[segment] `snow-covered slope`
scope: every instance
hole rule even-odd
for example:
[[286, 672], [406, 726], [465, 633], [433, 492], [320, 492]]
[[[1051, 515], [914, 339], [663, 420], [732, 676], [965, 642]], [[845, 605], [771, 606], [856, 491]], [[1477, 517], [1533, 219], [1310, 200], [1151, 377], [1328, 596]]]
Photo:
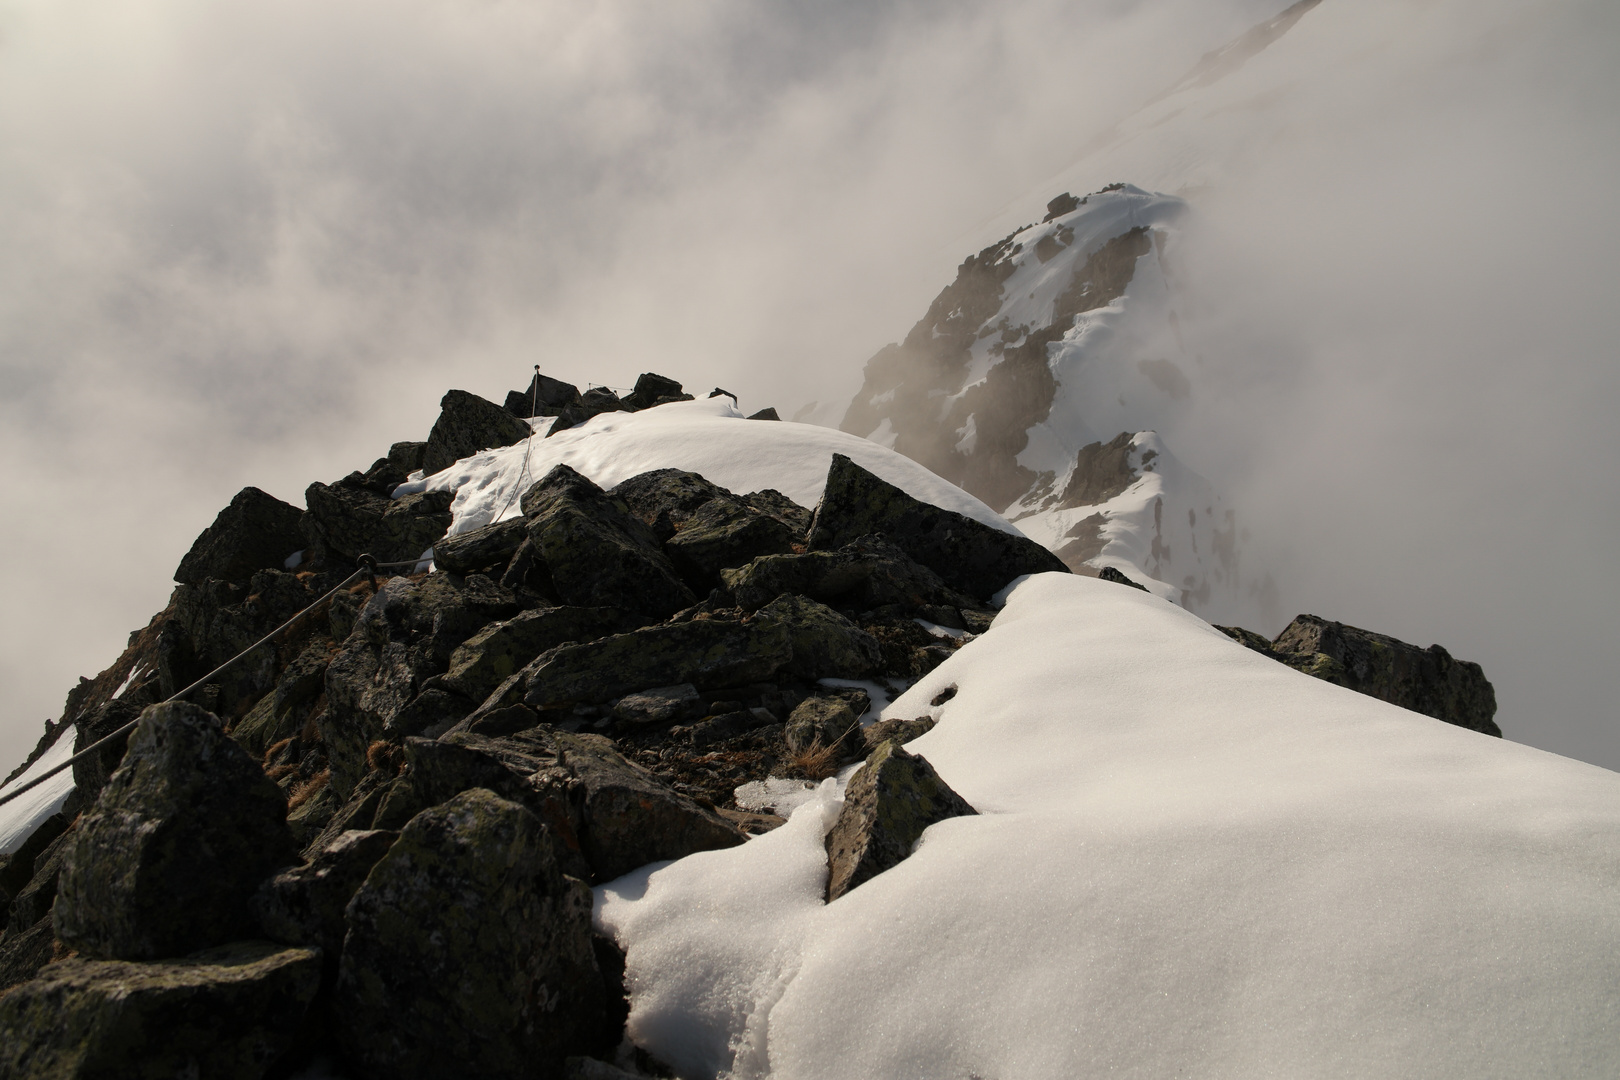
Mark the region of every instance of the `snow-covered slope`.
[[[1041, 575], [1019, 586], [993, 627], [885, 710], [885, 717], [937, 716], [938, 727], [912, 744], [980, 814], [934, 825], [908, 860], [826, 906], [824, 835], [840, 805], [836, 780], [781, 828], [744, 846], [646, 869], [598, 889], [598, 921], [628, 947], [633, 1037], [688, 1076], [861, 1077], [1508, 1077], [1609, 1075], [1620, 1056], [1620, 775], [1444, 724], [1312, 679], [1250, 652], [1178, 607], [1134, 590], [1077, 576]], [[928, 702], [950, 685], [959, 692], [941, 707]]]
[[967, 261], [902, 343], [882, 349], [867, 365], [865, 383], [843, 419], [843, 429], [889, 445], [986, 500], [1084, 575], [1111, 566], [1185, 606], [1242, 622], [1272, 623], [1267, 580], [1243, 575], [1237, 514], [1205, 479], [1177, 459], [1163, 436], [1198, 399], [1197, 366], [1182, 345], [1172, 271], [1177, 218], [1186, 210], [1183, 201], [1122, 184], [1079, 198], [1067, 194], [1051, 201], [1046, 220], [1017, 230]]
[[820, 498], [832, 456], [838, 452], [918, 498], [1010, 532], [1020, 531], [981, 501], [897, 453], [836, 430], [799, 423], [745, 420], [728, 397], [666, 404], [637, 413], [604, 413], [577, 427], [469, 457], [436, 474], [399, 487], [395, 497], [422, 490], [454, 490], [452, 536], [520, 513], [518, 498], [524, 489], [559, 464], [566, 464], [606, 489], [653, 468], [677, 468], [695, 472], [739, 494], [772, 487], [804, 507], [814, 507]]
[[[0, 856], [7, 855], [19, 848], [45, 819], [59, 811], [75, 788], [72, 770], [65, 770], [43, 784], [0, 807]], [[0, 796], [13, 792], [66, 761], [73, 753], [75, 730], [70, 724], [62, 730], [44, 753], [12, 781], [0, 787]]]

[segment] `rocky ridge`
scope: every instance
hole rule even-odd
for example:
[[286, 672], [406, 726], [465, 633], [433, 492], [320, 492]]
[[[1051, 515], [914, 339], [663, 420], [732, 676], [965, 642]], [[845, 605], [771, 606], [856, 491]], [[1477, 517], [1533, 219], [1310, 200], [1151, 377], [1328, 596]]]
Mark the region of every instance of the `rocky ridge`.
[[[1067, 569], [1041, 545], [915, 499], [842, 456], [834, 456], [819, 506], [801, 507], [776, 491], [732, 492], [694, 473], [658, 468], [604, 489], [560, 465], [523, 492], [519, 516], [446, 539], [450, 499], [391, 498], [436, 441], [472, 453], [507, 438], [517, 411], [459, 393], [447, 395], [434, 434], [330, 485], [312, 485], [304, 512], [248, 488], [224, 509], [182, 562], [173, 599], [107, 671], [75, 688], [56, 731], [72, 723], [79, 747], [139, 716], [127, 743], [75, 767], [75, 792], [0, 865], [8, 919], [0, 944], [0, 1075], [91, 1076], [126, 1045], [170, 1072], [254, 1077], [330, 1054], [355, 1076], [439, 1075], [451, 1067], [484, 1075], [596, 1075], [619, 1066], [656, 1068], [623, 1045], [623, 956], [591, 931], [589, 886], [658, 860], [729, 846], [781, 823], [766, 804], [738, 805], [737, 789], [770, 780], [814, 782], [865, 758], [828, 842], [830, 902], [904, 858], [928, 824], [974, 811], [921, 759], [900, 748], [933, 725], [928, 717], [871, 724], [872, 694], [900, 691], [991, 625], [994, 596], [1021, 575]], [[1443, 700], [1480, 710], [1490, 692], [1476, 666], [1395, 663], [1393, 680], [1330, 626], [1306, 644], [1339, 665], [1294, 663], [1283, 639], [1266, 645], [1278, 660], [1400, 704], [1436, 698], [1435, 678], [1462, 686]], [[359, 555], [385, 549], [416, 560], [430, 546], [434, 568], [350, 585], [182, 705], [160, 702], [351, 576]], [[643, 376], [649, 394], [623, 408], [683, 399], [674, 380]], [[161, 1047], [133, 1036], [182, 1013], [219, 1019], [179, 1024]], [[559, 423], [585, 402], [539, 380], [526, 396], [550, 395]], [[304, 545], [295, 558], [281, 551], [294, 521]]]

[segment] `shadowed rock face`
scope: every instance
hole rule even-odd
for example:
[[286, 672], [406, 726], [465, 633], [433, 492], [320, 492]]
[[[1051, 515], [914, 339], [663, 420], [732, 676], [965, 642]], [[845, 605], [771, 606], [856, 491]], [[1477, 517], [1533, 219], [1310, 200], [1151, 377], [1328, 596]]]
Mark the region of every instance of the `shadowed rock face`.
[[426, 475], [432, 475], [479, 451], [508, 445], [521, 441], [532, 433], [529, 425], [494, 403], [466, 391], [449, 390], [441, 401], [441, 412], [424, 447], [421, 467]]
[[832, 549], [866, 535], [880, 534], [919, 563], [937, 573], [949, 586], [985, 601], [1020, 575], [1047, 572], [1069, 572], [1061, 559], [1026, 537], [1008, 533], [951, 511], [922, 502], [862, 468], [844, 455], [834, 455], [823, 497], [811, 528], [808, 546], [812, 551]]
[[281, 567], [288, 556], [304, 546], [304, 538], [299, 528], [300, 510], [254, 487], [245, 487], [199, 536], [175, 572], [175, 581], [193, 583], [209, 578], [236, 580], [248, 578], [255, 570]]
[[241, 942], [158, 964], [73, 959], [44, 968], [39, 977], [0, 999], [0, 1074], [18, 1077], [69, 1077], [160, 1076], [253, 1080], [262, 1076], [293, 1040], [320, 986], [320, 952], [259, 942]]
[[598, 1034], [604, 1002], [590, 934], [591, 893], [583, 883], [560, 873], [549, 830], [528, 809], [476, 788], [414, 817], [347, 907], [347, 930], [335, 994], [339, 1044], [365, 1074], [425, 1079], [464, 1075], [512, 1079], [556, 1075], [565, 1054], [583, 1052]]
[[216, 717], [195, 706], [177, 702], [148, 709], [132, 735], [124, 763], [108, 782], [94, 807], [85, 813], [66, 852], [55, 908], [56, 933], [65, 942], [89, 954], [126, 959], [151, 959], [176, 956], [252, 936], [256, 929], [247, 902], [262, 880], [277, 868], [297, 862], [297, 849], [286, 823], [286, 798], [252, 758], [222, 732]]
[[1274, 641], [1239, 627], [1216, 627], [1246, 646], [1312, 676], [1446, 722], [1500, 738], [1502, 732], [1494, 720], [1496, 709], [1494, 689], [1477, 663], [1456, 660], [1438, 644], [1424, 649], [1395, 638], [1306, 614], [1298, 616]]
[[927, 827], [952, 817], [976, 815], [976, 811], [943, 781], [925, 759], [908, 753], [893, 739], [880, 745], [851, 779], [846, 790], [844, 807], [825, 841], [830, 866], [826, 897], [829, 903], [907, 858]]

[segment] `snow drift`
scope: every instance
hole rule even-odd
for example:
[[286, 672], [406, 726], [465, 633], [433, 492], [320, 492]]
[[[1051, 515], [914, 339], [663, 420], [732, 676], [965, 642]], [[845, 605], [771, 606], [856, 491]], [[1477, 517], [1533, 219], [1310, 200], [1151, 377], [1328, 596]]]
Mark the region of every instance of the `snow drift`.
[[[824, 833], [836, 816], [840, 787], [832, 780], [781, 829], [741, 847], [642, 870], [598, 890], [598, 923], [628, 947], [632, 1037], [688, 1076], [873, 1077], [1277, 1076], [1498, 1077], [1600, 1075], [1620, 1052], [1619, 776], [1590, 766], [1444, 724], [1306, 677], [1250, 652], [1165, 600], [1103, 581], [1048, 573], [1018, 586], [992, 628], [883, 711], [886, 717], [938, 716], [934, 731], [909, 744], [981, 813], [933, 826], [907, 861], [826, 906]], [[927, 703], [951, 684], [959, 692], [939, 708]]]

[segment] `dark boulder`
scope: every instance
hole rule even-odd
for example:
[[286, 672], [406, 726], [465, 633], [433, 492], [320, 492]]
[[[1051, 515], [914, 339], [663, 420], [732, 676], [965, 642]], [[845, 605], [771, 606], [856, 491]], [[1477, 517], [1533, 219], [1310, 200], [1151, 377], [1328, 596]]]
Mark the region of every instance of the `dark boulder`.
[[591, 943], [591, 894], [586, 885], [559, 872], [553, 839], [539, 819], [521, 806], [476, 788], [414, 817], [347, 907], [347, 930], [334, 997], [336, 1036], [346, 1058], [360, 1073], [412, 1079], [470, 1075], [497, 1079], [559, 1075], [563, 1059], [595, 1042], [605, 1003]]
[[826, 897], [829, 903], [907, 858], [928, 826], [950, 818], [978, 813], [945, 783], [924, 758], [907, 753], [895, 740], [880, 744], [846, 786], [844, 807], [825, 840], [829, 869]]
[[790, 752], [802, 753], [816, 747], [829, 748], [839, 745], [847, 750], [846, 756], [855, 756], [864, 749], [860, 740], [850, 735], [859, 728], [861, 719], [871, 706], [869, 696], [864, 690], [852, 689], [805, 698], [792, 712], [785, 725], [784, 740]]
[[921, 716], [911, 720], [895, 719], [878, 721], [861, 731], [865, 745], [865, 752], [869, 753], [877, 749], [883, 743], [891, 740], [903, 745], [912, 741], [931, 730], [936, 724], [936, 720], [929, 716]]
[[322, 637], [305, 647], [283, 671], [272, 691], [264, 696], [231, 731], [231, 737], [252, 754], [262, 756], [270, 746], [299, 734], [311, 716], [312, 709], [325, 689], [325, 675], [332, 653], [331, 642]]
[[221, 731], [217, 718], [192, 704], [174, 703], [148, 709], [133, 733], [123, 765], [114, 773], [94, 806], [82, 816], [66, 850], [55, 907], [56, 932], [63, 941], [87, 953], [124, 959], [149, 959], [179, 955], [250, 936], [256, 930], [247, 901], [271, 871], [297, 861], [297, 848], [286, 823], [286, 796], [262, 773], [259, 764]]
[[314, 483], [304, 492], [309, 511], [302, 519], [303, 534], [313, 550], [351, 562], [363, 554], [370, 554], [382, 563], [415, 559], [444, 536], [453, 518], [449, 509], [454, 497], [450, 491], [433, 491], [404, 495], [399, 500], [354, 486]]
[[536, 415], [542, 416], [553, 415], [562, 408], [577, 404], [580, 397], [577, 387], [572, 384], [546, 376], [537, 372], [529, 386], [523, 390], [509, 391], [504, 405], [515, 417], [526, 418]]
[[759, 610], [759, 617], [778, 621], [788, 628], [793, 656], [784, 669], [788, 673], [809, 682], [824, 678], [860, 678], [876, 668], [882, 659], [879, 645], [872, 636], [830, 607], [802, 596], [783, 595]]
[[436, 569], [452, 573], [467, 574], [496, 567], [504, 567], [522, 544], [527, 535], [528, 522], [520, 517], [485, 526], [479, 529], [444, 538], [434, 545], [434, 561]]
[[724, 570], [721, 577], [739, 605], [746, 610], [754, 610], [785, 594], [801, 595], [837, 607], [862, 611], [893, 604], [914, 608], [926, 606], [973, 607], [975, 601], [948, 586], [938, 575], [880, 537], [868, 536], [849, 543], [838, 550], [763, 556], [740, 568]]
[[1048, 572], [1069, 573], [1068, 567], [1048, 550], [1023, 535], [1009, 533], [948, 510], [919, 501], [840, 454], [834, 454], [826, 486], [808, 537], [810, 550], [832, 550], [868, 534], [880, 534], [919, 563], [933, 570], [950, 586], [979, 599], [988, 599], [1020, 575]]
[[639, 410], [649, 408], [669, 401], [692, 400], [692, 395], [682, 393], [682, 384], [675, 380], [650, 372], [639, 376], [632, 392], [624, 400], [624, 404], [631, 409]]
[[197, 538], [175, 572], [175, 581], [195, 583], [208, 578], [239, 580], [250, 577], [254, 571], [266, 568], [281, 568], [289, 556], [304, 547], [305, 541], [299, 527], [302, 511], [254, 487], [245, 487]]
[[569, 642], [588, 642], [625, 629], [626, 617], [616, 609], [604, 607], [575, 607], [563, 606], [522, 612], [513, 618], [486, 626], [457, 648], [451, 657], [443, 685], [481, 702], [505, 680], [547, 650]]
[[[55, 934], [51, 916], [47, 913], [28, 926], [13, 927], [0, 937], [0, 1000], [4, 997], [6, 991], [33, 978], [53, 959], [55, 952]], [[0, 1061], [5, 1060], [0, 1050]]]
[[753, 420], [780, 421], [781, 419], [777, 411], [774, 407], [768, 407], [748, 416], [747, 419]]
[[581, 845], [598, 881], [607, 881], [653, 861], [681, 858], [694, 852], [728, 847], [743, 843], [744, 835], [717, 815], [668, 787], [642, 768], [625, 758], [603, 736], [555, 732], [550, 737], [583, 793]]
[[1494, 721], [1496, 706], [1494, 690], [1479, 664], [1456, 660], [1438, 644], [1424, 649], [1385, 635], [1309, 615], [1300, 615], [1271, 643], [1271, 651], [1292, 666], [1360, 693], [1469, 729], [1500, 737], [1502, 731]]
[[715, 499], [731, 497], [732, 493], [697, 474], [672, 468], [655, 470], [640, 474], [623, 481], [611, 490], [613, 498], [623, 501], [633, 514], [652, 529], [659, 542], [666, 541], [701, 508]]
[[693, 684], [686, 683], [672, 686], [653, 688], [625, 696], [613, 704], [612, 714], [616, 719], [633, 724], [652, 724], [669, 723], [694, 718], [702, 714], [704, 705]]
[[9, 910], [12, 900], [33, 880], [36, 864], [47, 850], [71, 824], [73, 816], [64, 811], [46, 817], [12, 854], [0, 856], [0, 908], [0, 930], [8, 925]]
[[716, 618], [655, 626], [590, 642], [564, 645], [540, 655], [525, 671], [523, 702], [538, 710], [576, 703], [604, 703], [647, 688], [689, 683], [704, 687], [736, 686], [765, 681], [793, 657], [789, 628], [774, 619], [737, 620]]
[[813, 511], [801, 506], [782, 493], [773, 489], [763, 489], [740, 496], [742, 501], [756, 510], [771, 515], [788, 527], [796, 541], [802, 540], [807, 534], [813, 519]]
[[434, 425], [424, 448], [421, 468], [425, 475], [433, 475], [462, 459], [484, 450], [513, 444], [528, 438], [531, 433], [529, 425], [494, 403], [465, 391], [451, 389], [441, 400], [441, 412]]
[[331, 782], [336, 796], [344, 799], [368, 769], [367, 750], [380, 737], [402, 738], [413, 730], [425, 730], [460, 706], [453, 700], [430, 699], [419, 702], [432, 678], [445, 674], [455, 650], [490, 622], [517, 614], [515, 596], [480, 575], [433, 574], [416, 584], [405, 578], [393, 578], [365, 605], [350, 636], [330, 662], [324, 679], [328, 706], [317, 722], [332, 769]]
[[79, 1078], [124, 1077], [185, 1077], [200, 1080], [253, 1080], [262, 1076], [295, 1041], [320, 984], [319, 952], [256, 942], [239, 942], [162, 964], [72, 959], [44, 968], [35, 979], [14, 989], [0, 1001], [0, 1076]]
[[408, 474], [421, 469], [426, 445], [424, 441], [400, 441], [391, 445], [387, 456], [388, 460], [404, 473]]
[[723, 569], [740, 567], [763, 555], [791, 553], [796, 538], [794, 532], [778, 518], [749, 506], [739, 499], [726, 495], [708, 501], [689, 516], [665, 542], [664, 548], [676, 566], [696, 588], [706, 592], [720, 583], [720, 573]]
[[1112, 566], [1103, 568], [1098, 574], [1099, 579], [1128, 586], [1145, 592], [1149, 591], [1146, 587], [1133, 580]]
[[59, 891], [60, 877], [67, 851], [74, 841], [78, 825], [71, 826], [43, 849], [34, 860], [31, 876], [12, 898], [9, 909], [8, 930], [19, 932], [50, 916]]
[[696, 598], [680, 579], [649, 527], [629, 512], [626, 506], [566, 465], [558, 465], [521, 498], [522, 512], [531, 519], [528, 536], [537, 558], [544, 562], [557, 596], [566, 604], [581, 607], [608, 606], [661, 619], [696, 602]]
[[284, 944], [319, 947], [334, 966], [341, 951], [345, 929], [344, 910], [374, 865], [385, 855], [400, 834], [386, 830], [351, 830], [340, 833], [305, 864], [286, 869], [266, 880], [252, 899], [251, 907], [265, 937]]

